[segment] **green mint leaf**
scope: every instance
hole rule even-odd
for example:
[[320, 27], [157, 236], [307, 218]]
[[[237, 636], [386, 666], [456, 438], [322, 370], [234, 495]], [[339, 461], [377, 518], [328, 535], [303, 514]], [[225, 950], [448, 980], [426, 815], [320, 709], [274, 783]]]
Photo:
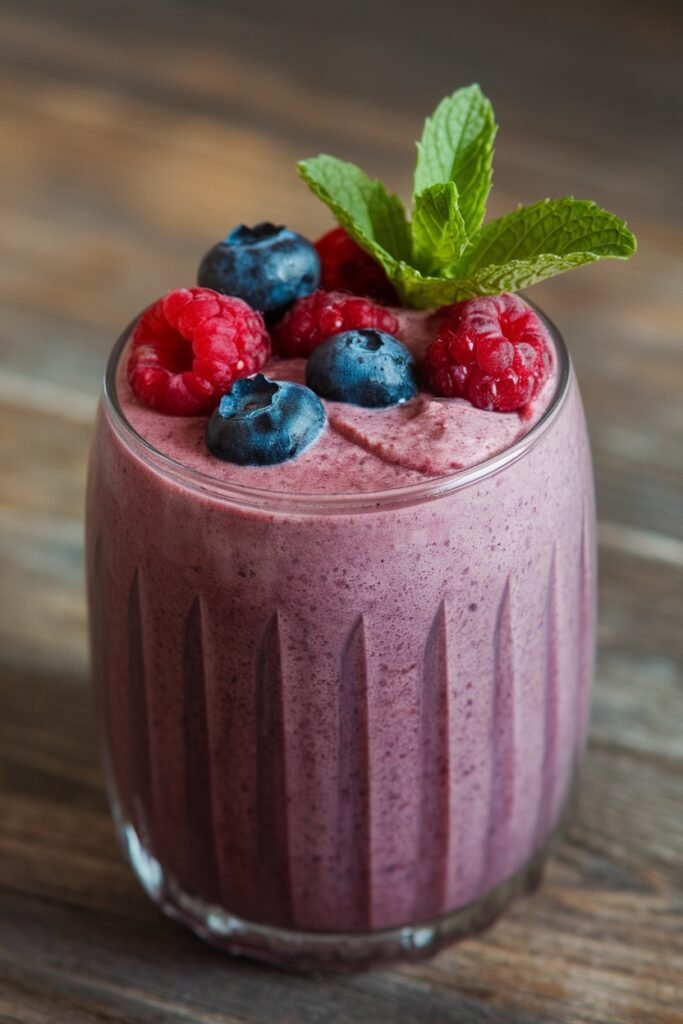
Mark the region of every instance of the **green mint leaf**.
[[416, 196], [411, 227], [412, 239], [412, 263], [418, 269], [427, 274], [445, 271], [455, 263], [462, 254], [467, 244], [467, 234], [464, 220], [459, 208], [457, 189], [454, 182], [450, 181], [443, 184], [434, 184]]
[[434, 184], [453, 181], [457, 188], [460, 208], [467, 234], [473, 234], [482, 223], [491, 186], [493, 146], [497, 128], [491, 104], [477, 84], [458, 90], [442, 100], [432, 115], [426, 120], [422, 137], [418, 145], [418, 156], [415, 171], [414, 194], [418, 195]]
[[500, 265], [493, 264], [475, 271], [469, 275], [458, 275], [458, 284], [467, 298], [486, 295], [496, 295], [504, 292], [521, 291], [535, 284], [569, 270], [597, 260], [599, 256], [587, 253], [574, 253], [561, 257], [545, 254], [530, 260], [512, 260]]
[[486, 225], [473, 240], [470, 248], [457, 269], [465, 287], [472, 289], [475, 294], [492, 294], [505, 290], [517, 290], [573, 268], [604, 258], [628, 259], [635, 251], [637, 242], [622, 220], [590, 201], [565, 197], [557, 200], [545, 200], [528, 207], [523, 207]]
[[378, 260], [389, 274], [395, 271], [397, 261], [409, 261], [411, 254], [411, 237], [403, 203], [396, 195], [389, 194], [379, 180], [369, 178], [358, 166], [327, 155], [321, 155], [298, 163], [299, 173], [313, 191], [331, 210], [336, 218], [358, 244]]
[[546, 200], [529, 207], [523, 207], [485, 226], [471, 241], [471, 246], [458, 263], [439, 275], [429, 276], [402, 264], [392, 278], [403, 301], [408, 305], [422, 308], [456, 302], [482, 295], [521, 290], [558, 274], [603, 258], [628, 259], [636, 250], [636, 240], [623, 221], [593, 202], [566, 197], [558, 200]]

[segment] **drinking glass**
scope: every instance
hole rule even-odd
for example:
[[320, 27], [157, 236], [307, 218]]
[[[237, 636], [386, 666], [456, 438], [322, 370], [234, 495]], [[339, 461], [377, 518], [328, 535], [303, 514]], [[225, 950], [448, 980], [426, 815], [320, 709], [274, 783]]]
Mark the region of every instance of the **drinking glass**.
[[87, 551], [93, 671], [113, 813], [124, 852], [152, 901], [218, 947], [292, 966], [346, 968], [423, 954], [489, 924], [514, 897], [535, 886], [568, 804], [585, 739], [594, 646], [595, 588], [595, 517], [590, 456], [579, 392], [563, 340], [549, 323], [558, 367], [556, 390], [544, 415], [520, 440], [481, 464], [435, 479], [374, 493], [341, 488], [337, 494], [300, 494], [230, 485], [188, 468], [151, 447], [128, 423], [117, 395], [117, 368], [128, 337], [122, 337], [111, 355], [91, 453], [87, 517]]

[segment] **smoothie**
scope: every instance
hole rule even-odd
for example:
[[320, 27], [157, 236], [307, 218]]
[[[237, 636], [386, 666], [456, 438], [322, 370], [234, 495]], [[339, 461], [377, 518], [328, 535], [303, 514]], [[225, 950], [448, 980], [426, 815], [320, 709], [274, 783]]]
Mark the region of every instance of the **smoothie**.
[[[154, 863], [155, 897], [168, 906], [218, 908], [247, 921], [306, 931], [363, 932], [402, 926], [467, 907], [523, 869], [557, 825], [584, 742], [594, 635], [594, 532], [590, 461], [580, 401], [562, 348], [555, 351], [551, 378], [526, 419], [420, 395], [391, 415], [388, 441], [367, 420], [388, 413], [329, 408], [330, 423], [343, 416], [343, 429], [329, 429], [303, 458], [275, 468], [233, 467], [202, 452], [200, 422], [154, 414], [136, 402], [114, 360], [108, 401], [100, 415], [91, 477], [89, 553], [98, 680], [113, 784], [124, 830]], [[268, 367], [296, 379], [302, 368], [289, 361]], [[413, 444], [423, 453], [421, 466], [406, 452]], [[455, 455], [460, 471], [441, 461]]]
[[491, 104], [475, 84], [446, 97], [427, 120], [418, 150], [411, 218], [401, 200], [358, 167], [325, 154], [298, 164], [299, 173], [340, 224], [316, 243], [272, 222], [237, 227], [205, 253], [196, 286], [172, 289], [143, 311], [111, 355], [92, 449], [88, 484], [87, 545], [92, 661], [112, 804], [123, 849], [146, 891], [162, 909], [224, 949], [295, 966], [350, 967], [428, 951], [489, 924], [512, 898], [533, 886], [561, 823], [586, 737], [595, 634], [595, 516], [590, 454], [580, 396], [563, 340], [548, 321], [513, 292], [602, 257], [627, 259], [636, 243], [624, 222], [587, 199], [547, 199], [484, 224], [496, 127]]

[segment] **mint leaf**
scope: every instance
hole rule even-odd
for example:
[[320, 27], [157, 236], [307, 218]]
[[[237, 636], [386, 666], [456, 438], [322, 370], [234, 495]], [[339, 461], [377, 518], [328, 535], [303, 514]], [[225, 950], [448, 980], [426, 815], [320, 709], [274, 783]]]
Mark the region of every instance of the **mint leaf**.
[[359, 245], [377, 259], [388, 273], [395, 271], [396, 261], [411, 259], [411, 238], [404, 207], [399, 197], [388, 193], [380, 180], [371, 179], [355, 165], [324, 154], [298, 163], [299, 173], [313, 191], [331, 210], [339, 222]]
[[606, 257], [628, 259], [636, 250], [636, 240], [623, 221], [591, 201], [566, 197], [556, 200], [545, 200], [528, 207], [523, 207], [485, 226], [471, 241], [471, 246], [457, 264], [440, 275], [429, 276], [401, 263], [392, 277], [404, 303], [420, 308], [456, 302], [477, 296], [498, 294], [505, 291], [517, 291], [566, 271]]
[[467, 243], [467, 234], [463, 217], [459, 208], [457, 190], [454, 182], [450, 181], [444, 184], [434, 184], [416, 197], [411, 226], [413, 265], [422, 272], [429, 274], [444, 271], [455, 263], [461, 255]]
[[493, 146], [497, 128], [491, 104], [477, 84], [456, 91], [440, 103], [425, 123], [422, 139], [418, 144], [418, 153], [414, 182], [414, 194], [418, 195], [434, 184], [453, 181], [457, 188], [460, 210], [464, 220], [466, 232], [472, 235], [482, 223], [491, 185]]
[[[614, 259], [628, 259], [636, 250], [636, 241], [623, 220], [589, 200], [566, 196], [562, 199], [546, 199], [531, 206], [523, 206], [481, 228], [465, 258], [465, 272], [468, 276], [487, 267], [512, 262], [538, 263], [539, 268], [568, 259], [567, 268], [608, 256]], [[538, 282], [565, 268], [561, 267], [541, 275]]]

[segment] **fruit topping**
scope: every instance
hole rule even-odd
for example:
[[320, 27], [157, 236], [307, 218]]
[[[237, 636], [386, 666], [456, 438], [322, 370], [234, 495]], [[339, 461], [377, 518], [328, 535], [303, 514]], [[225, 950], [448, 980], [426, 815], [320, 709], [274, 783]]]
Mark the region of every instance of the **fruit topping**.
[[270, 340], [262, 317], [239, 298], [227, 297], [204, 287], [173, 290], [143, 311], [133, 331], [127, 366], [128, 379], [135, 395], [143, 403], [160, 412], [176, 415], [195, 415], [211, 411], [227, 388], [238, 378], [252, 374], [262, 367], [270, 354]]
[[321, 284], [324, 289], [331, 291], [338, 290], [369, 297], [377, 301], [391, 305], [400, 305], [399, 298], [381, 266], [351, 238], [344, 228], [337, 227], [326, 234], [315, 243], [321, 262]]
[[306, 380], [309, 387], [324, 398], [370, 408], [385, 407], [401, 403], [413, 397], [418, 390], [415, 362], [408, 349], [388, 333], [374, 329], [362, 329], [342, 332], [330, 338], [317, 347], [308, 360], [306, 368]]
[[301, 454], [318, 438], [326, 423], [326, 414], [321, 401], [309, 388], [292, 382], [271, 380], [261, 374], [237, 380], [208, 420], [206, 432], [206, 444], [212, 454], [220, 459], [241, 465], [270, 465], [284, 462]]
[[223, 240], [214, 245], [204, 256], [198, 271], [198, 283], [225, 294], [240, 297], [255, 309], [261, 310], [269, 320], [278, 318], [298, 299], [315, 291], [320, 282], [320, 259], [313, 245], [300, 235], [284, 227], [263, 222], [252, 228], [243, 225], [236, 228]]
[[342, 293], [319, 290], [306, 298], [299, 300], [286, 315], [274, 331], [273, 339], [279, 354], [290, 357], [307, 357], [323, 342], [337, 333], [356, 329], [373, 328], [393, 335], [399, 331], [399, 322], [392, 312], [363, 298]]
[[547, 379], [551, 368], [550, 340], [546, 329], [535, 312], [518, 297], [508, 292], [498, 296], [472, 299], [443, 309], [438, 335], [428, 348], [425, 359], [425, 376], [429, 387], [436, 395], [467, 398], [476, 408], [508, 412], [520, 409], [536, 396]]

